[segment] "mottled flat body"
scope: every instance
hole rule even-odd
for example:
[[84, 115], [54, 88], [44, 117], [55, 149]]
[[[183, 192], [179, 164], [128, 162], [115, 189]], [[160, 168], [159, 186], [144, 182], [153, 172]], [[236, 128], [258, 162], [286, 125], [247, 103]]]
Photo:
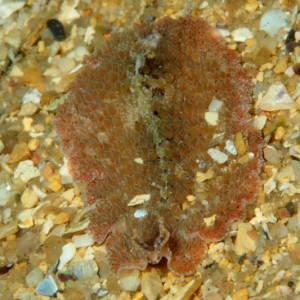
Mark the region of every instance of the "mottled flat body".
[[[106, 46], [95, 55], [87, 59], [84, 69], [73, 84], [69, 98], [57, 111], [57, 126], [69, 164], [70, 169], [76, 180], [85, 186], [84, 193], [87, 205], [96, 205], [90, 216], [91, 220], [90, 230], [98, 242], [106, 242], [112, 267], [115, 271], [131, 268], [145, 269], [148, 263], [157, 264], [163, 256], [167, 258], [170, 270], [178, 274], [189, 274], [194, 272], [198, 264], [205, 254], [207, 242], [220, 240], [225, 236], [228, 226], [232, 221], [244, 218], [247, 204], [253, 200], [259, 191], [259, 175], [261, 164], [261, 150], [262, 140], [259, 133], [253, 126], [249, 112], [251, 101], [251, 83], [241, 66], [237, 54], [228, 49], [218, 32], [201, 19], [194, 17], [177, 19], [165, 18], [153, 24], [138, 24], [132, 29], [112, 35]], [[221, 106], [217, 111], [217, 124], [207, 120], [207, 113], [213, 100], [218, 100]], [[245, 147], [236, 154], [231, 154], [226, 144], [235, 142], [239, 135]], [[216, 161], [210, 154], [211, 148], [223, 153], [227, 159], [222, 163]]]

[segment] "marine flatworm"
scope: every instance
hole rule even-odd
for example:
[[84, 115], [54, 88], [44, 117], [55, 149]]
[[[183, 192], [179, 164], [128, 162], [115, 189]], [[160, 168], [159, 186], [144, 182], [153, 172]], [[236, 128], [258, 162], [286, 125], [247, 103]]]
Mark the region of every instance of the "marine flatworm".
[[177, 274], [192, 274], [205, 254], [207, 243], [220, 240], [225, 236], [228, 226], [232, 221], [244, 218], [247, 204], [254, 200], [259, 190], [259, 174], [261, 166], [261, 136], [253, 125], [249, 112], [252, 100], [250, 80], [241, 66], [237, 54], [227, 48], [218, 32], [197, 16], [177, 19], [165, 18], [153, 24], [142, 23], [120, 33], [112, 34], [105, 47], [86, 59], [85, 67], [72, 86], [70, 96], [57, 112], [57, 127], [74, 178], [83, 186], [87, 205], [94, 207], [90, 215], [90, 229], [98, 243], [106, 242], [113, 271], [132, 268], [145, 269], [148, 264], [157, 264], [164, 256], [167, 260], [169, 269]]

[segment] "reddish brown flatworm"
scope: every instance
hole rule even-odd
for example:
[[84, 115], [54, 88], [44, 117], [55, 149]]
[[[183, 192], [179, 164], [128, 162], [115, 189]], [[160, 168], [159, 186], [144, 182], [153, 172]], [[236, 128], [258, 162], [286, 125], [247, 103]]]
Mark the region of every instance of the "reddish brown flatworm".
[[157, 264], [163, 257], [167, 258], [169, 269], [178, 274], [189, 274], [195, 271], [197, 265], [205, 254], [207, 242], [222, 240], [231, 221], [244, 219], [247, 204], [255, 198], [259, 190], [259, 175], [261, 164], [261, 150], [262, 140], [258, 131], [254, 128], [249, 111], [252, 102], [250, 80], [241, 66], [237, 54], [228, 49], [218, 32], [197, 16], [177, 19], [165, 18], [153, 24], [136, 24], [133, 29], [112, 35], [105, 47], [96, 54], [86, 59], [85, 67], [72, 86], [70, 96], [57, 112], [57, 127], [74, 178], [85, 187], [84, 194], [87, 205], [96, 205], [90, 216], [90, 229], [97, 241], [106, 243], [112, 268], [116, 271], [131, 268], [145, 269], [148, 263]]

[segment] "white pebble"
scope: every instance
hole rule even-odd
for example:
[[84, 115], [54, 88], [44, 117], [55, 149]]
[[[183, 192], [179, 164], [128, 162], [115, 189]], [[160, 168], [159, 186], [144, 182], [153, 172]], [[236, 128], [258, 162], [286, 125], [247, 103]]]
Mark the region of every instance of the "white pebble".
[[267, 180], [264, 185], [264, 191], [266, 194], [270, 194], [276, 187], [276, 183], [274, 179], [272, 178], [271, 178]]
[[136, 162], [138, 164], [143, 165], [144, 163], [143, 159], [140, 157], [136, 158], [135, 157], [134, 162]]
[[80, 18], [80, 14], [79, 13], [76, 9], [71, 6], [67, 5], [63, 5], [60, 15], [59, 14], [58, 19], [63, 23], [70, 23], [79, 18]]
[[276, 9], [271, 9], [266, 12], [261, 18], [260, 23], [260, 30], [262, 30], [266, 32], [272, 37], [274, 37], [278, 32], [280, 28], [283, 28], [288, 26], [288, 20], [290, 17], [284, 12], [280, 10]]
[[22, 194], [21, 198], [21, 202], [24, 208], [33, 208], [38, 203], [39, 199], [36, 193], [34, 193], [31, 189], [27, 188], [26, 188]]
[[21, 228], [28, 228], [32, 226], [33, 226], [33, 222], [32, 209], [24, 209], [18, 216], [19, 224], [17, 225]]
[[244, 27], [234, 30], [231, 34], [232, 36], [234, 41], [239, 42], [244, 42], [248, 39], [253, 38], [253, 34], [249, 29], [249, 28]]
[[139, 219], [142, 218], [146, 217], [148, 214], [148, 212], [146, 210], [142, 209], [137, 209], [134, 213], [134, 217]]
[[271, 85], [268, 90], [266, 94], [262, 97], [259, 103], [259, 108], [266, 111], [271, 111], [288, 109], [292, 109], [296, 107], [295, 103], [289, 94], [285, 86], [281, 83], [276, 83], [278, 84]]
[[217, 162], [218, 164], [222, 164], [226, 162], [228, 159], [228, 155], [223, 152], [219, 150], [214, 148], [211, 148], [207, 150], [207, 152], [213, 160]]
[[1, 13], [0, 18], [0, 24], [2, 24], [2, 21], [7, 18], [11, 16], [12, 14], [20, 9], [25, 5], [26, 1], [6, 1], [3, 3], [2, 3], [3, 1], [0, 1], [0, 9]]
[[211, 112], [219, 112], [221, 109], [224, 103], [223, 101], [216, 99], [218, 98], [213, 97], [213, 98], [209, 106], [208, 111]]
[[3, 206], [7, 205], [6, 204], [11, 198], [13, 194], [10, 189], [7, 188], [7, 184], [3, 183], [1, 184], [0, 185], [0, 207]]
[[84, 234], [82, 235], [76, 235], [72, 237], [72, 241], [73, 241], [76, 248], [85, 247], [86, 247], [90, 246], [94, 244], [94, 240], [92, 235], [88, 234]]
[[87, 27], [86, 32], [84, 38], [84, 42], [89, 45], [89, 43], [90, 45], [94, 37], [95, 32], [96, 32], [94, 28], [92, 26], [88, 26], [90, 27]]
[[71, 174], [69, 173], [68, 164], [68, 160], [64, 158], [64, 160], [63, 158], [64, 164], [60, 167], [59, 172], [60, 176], [61, 174], [61, 183], [64, 184], [69, 184], [73, 182], [73, 178]]
[[295, 74], [293, 66], [291, 66], [287, 68], [284, 73], [286, 75], [290, 78], [294, 76]]
[[60, 70], [62, 73], [66, 73], [72, 70], [76, 65], [74, 60], [70, 58], [64, 57], [57, 59], [57, 65]]
[[254, 122], [253, 123], [255, 127], [259, 130], [262, 130], [263, 129], [265, 125], [267, 120], [267, 116], [263, 115], [258, 117], [254, 120]]
[[229, 140], [227, 140], [226, 143], [225, 148], [229, 153], [233, 155], [237, 155], [237, 150], [233, 141]]
[[219, 116], [220, 115], [216, 112], [205, 112], [205, 119], [208, 125], [215, 126], [218, 124]]
[[26, 183], [33, 178], [38, 177], [40, 174], [39, 170], [36, 168], [31, 160], [20, 161], [14, 172], [14, 178], [19, 178], [25, 183]]
[[220, 28], [219, 30], [218, 28], [219, 33], [224, 37], [226, 37], [230, 36], [230, 31], [229, 30]]
[[119, 280], [119, 284], [123, 291], [133, 292], [137, 291], [138, 287], [139, 287], [141, 282], [140, 273], [138, 270], [128, 270]]
[[41, 93], [36, 89], [32, 89], [24, 95], [22, 99], [22, 103], [25, 104], [30, 102], [34, 104], [39, 104], [41, 100]]
[[62, 270], [67, 263], [75, 256], [76, 252], [76, 248], [74, 243], [72, 242], [70, 242], [62, 247], [62, 253], [59, 259], [59, 264], [57, 268], [59, 269], [57, 270]]

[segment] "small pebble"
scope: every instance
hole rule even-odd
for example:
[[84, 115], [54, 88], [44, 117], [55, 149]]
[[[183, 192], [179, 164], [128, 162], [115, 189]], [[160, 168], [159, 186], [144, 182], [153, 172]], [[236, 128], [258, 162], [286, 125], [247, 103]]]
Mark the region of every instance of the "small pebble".
[[70, 23], [81, 17], [81, 16], [77, 10], [70, 5], [65, 4], [62, 8], [59, 17], [58, 17], [60, 21], [67, 23]]
[[122, 275], [122, 276], [119, 280], [119, 284], [122, 289], [122, 290], [126, 291], [133, 292], [137, 291], [138, 287], [139, 287], [141, 282], [140, 273], [138, 270], [131, 270]]
[[263, 129], [265, 125], [267, 120], [267, 116], [263, 115], [259, 116], [254, 120], [254, 126], [260, 130], [262, 130]]
[[239, 164], [245, 164], [254, 158], [254, 154], [251, 152], [249, 152], [239, 158], [238, 161]]
[[280, 59], [274, 68], [274, 73], [276, 74], [280, 74], [284, 73], [287, 68], [287, 61], [284, 59]]
[[54, 192], [56, 192], [60, 191], [62, 187], [61, 180], [61, 175], [58, 173], [57, 173], [50, 175], [48, 178], [48, 188]]
[[226, 143], [225, 148], [229, 153], [233, 155], [237, 155], [237, 153], [238, 153], [236, 148], [234, 144], [231, 140], [227, 140]]
[[290, 215], [291, 216], [293, 216], [295, 212], [295, 206], [293, 202], [290, 202], [286, 204], [285, 208], [286, 208]]
[[226, 162], [228, 159], [228, 155], [223, 152], [219, 150], [214, 148], [211, 148], [207, 150], [207, 152], [213, 160], [217, 162], [218, 164], [222, 164]]
[[268, 145], [263, 149], [263, 152], [265, 160], [274, 165], [280, 164], [281, 160], [281, 158], [278, 152], [274, 146]]
[[285, 129], [281, 126], [280, 126], [276, 129], [274, 137], [276, 141], [277, 140], [282, 140], [284, 138], [285, 134]]
[[43, 275], [42, 271], [38, 268], [34, 268], [27, 274], [25, 279], [28, 287], [36, 287], [40, 281], [41, 282], [43, 279]]
[[91, 277], [94, 275], [96, 275], [99, 269], [98, 268], [97, 263], [93, 260], [88, 260], [86, 261], [79, 262], [72, 264], [72, 266], [68, 269], [74, 274], [77, 279], [83, 279]]
[[18, 216], [18, 220], [19, 220], [18, 226], [23, 229], [25, 228], [29, 228], [33, 226], [33, 222], [32, 209], [25, 209], [27, 210], [23, 210]]
[[235, 137], [235, 139], [234, 143], [237, 150], [237, 153], [241, 156], [243, 156], [247, 151], [247, 147], [244, 140], [243, 134], [240, 132], [238, 132]]
[[5, 183], [1, 183], [0, 186], [0, 205], [1, 207], [5, 206], [7, 202], [9, 202], [13, 194], [11, 190], [10, 186]]
[[24, 208], [31, 208], [35, 207], [39, 200], [39, 199], [36, 193], [33, 192], [30, 188], [26, 188], [23, 193], [21, 197], [21, 202]]
[[215, 126], [218, 124], [219, 116], [220, 115], [216, 112], [205, 112], [205, 119], [208, 125]]
[[57, 65], [60, 70], [62, 73], [66, 73], [70, 71], [75, 68], [76, 64], [74, 60], [70, 58], [64, 57], [57, 59]]
[[249, 29], [249, 28], [242, 27], [242, 28], [235, 29], [231, 34], [233, 38], [234, 41], [239, 42], [244, 42], [248, 39], [253, 38], [253, 34]]
[[10, 156], [8, 163], [14, 163], [22, 161], [27, 159], [30, 158], [31, 154], [27, 144], [26, 142], [22, 142], [20, 143], [15, 145], [15, 146]]
[[201, 183], [206, 180], [213, 178], [214, 174], [213, 169], [211, 168], [209, 169], [205, 172], [197, 172], [196, 175], [196, 181], [197, 183]]
[[266, 94], [263, 96], [259, 104], [260, 109], [267, 111], [283, 110], [288, 109], [292, 109], [296, 107], [295, 103], [289, 94], [285, 86], [281, 83], [276, 83], [278, 84], [271, 85], [268, 90]]
[[36, 292], [39, 294], [40, 294], [51, 297], [52, 296], [53, 296], [57, 293], [58, 289], [58, 287], [52, 275], [49, 275], [43, 280], [39, 282], [36, 288]]
[[243, 288], [233, 293], [232, 298], [232, 300], [248, 300], [249, 298], [248, 292], [247, 288]]
[[12, 269], [14, 267], [14, 263], [12, 262], [7, 263], [6, 265], [0, 266], [0, 275], [2, 275], [8, 273], [10, 269]]
[[134, 217], [140, 219], [146, 217], [148, 214], [147, 210], [141, 209], [137, 209], [134, 213]]
[[91, 246], [95, 243], [94, 242], [93, 236], [87, 233], [86, 234], [80, 235], [75, 235], [72, 237], [72, 241], [73, 241], [76, 248], [86, 247]]
[[149, 300], [156, 300], [158, 297], [161, 291], [163, 286], [160, 277], [155, 269], [152, 269], [151, 272], [146, 272], [142, 274], [141, 289], [141, 291], [145, 297]]
[[20, 161], [14, 172], [14, 178], [19, 178], [25, 183], [26, 183], [33, 178], [38, 177], [40, 174], [39, 170], [36, 168], [31, 160]]
[[235, 243], [235, 251], [238, 255], [242, 255], [246, 253], [255, 251], [255, 250], [257, 246], [257, 234], [252, 234], [250, 233], [255, 233], [254, 229], [250, 223], [239, 223], [238, 228], [237, 235]]
[[38, 149], [36, 148], [38, 148], [40, 144], [40, 140], [37, 138], [34, 138], [30, 139], [28, 143], [28, 147], [30, 151], [34, 151]]
[[26, 1], [1, 1], [0, 3], [1, 19], [3, 19], [3, 20], [9, 17], [15, 12], [22, 8], [26, 3]]
[[59, 20], [53, 19], [51, 19], [47, 21], [47, 26], [53, 35], [55, 40], [61, 41], [65, 39], [66, 38], [66, 34], [64, 28], [62, 24]]
[[63, 224], [69, 222], [70, 218], [70, 214], [67, 212], [63, 212], [59, 213], [59, 214], [55, 216], [55, 218], [53, 222], [56, 225]]
[[245, 8], [245, 9], [248, 13], [252, 13], [258, 9], [259, 8], [259, 4], [255, 1], [248, 3], [246, 3]]
[[2, 152], [5, 147], [5, 146], [2, 140], [0, 138], [0, 154]]
[[21, 117], [26, 116], [30, 116], [35, 114], [38, 110], [38, 106], [35, 104], [31, 102], [29, 102], [24, 104], [23, 104], [18, 114]]
[[278, 32], [280, 28], [286, 27], [288, 26], [288, 22], [289, 16], [284, 12], [280, 10], [276, 9], [270, 9], [261, 17], [260, 24], [260, 30], [262, 30], [266, 32], [272, 37], [274, 37]]
[[130, 206], [134, 206], [137, 205], [142, 204], [150, 200], [151, 196], [150, 194], [140, 194], [142, 195], [138, 195], [131, 199], [129, 203], [126, 205]]

